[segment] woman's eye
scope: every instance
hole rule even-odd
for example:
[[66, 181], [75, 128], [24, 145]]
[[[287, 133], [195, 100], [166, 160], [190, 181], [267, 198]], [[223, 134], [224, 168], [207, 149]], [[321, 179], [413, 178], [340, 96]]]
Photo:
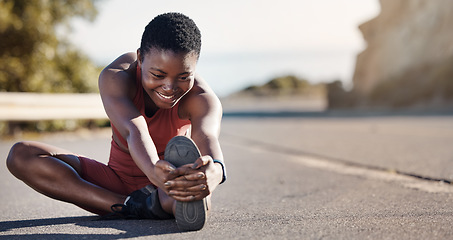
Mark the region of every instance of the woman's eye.
[[163, 75], [162, 75], [151, 73], [153, 77], [158, 78], [160, 79], [164, 77]]
[[186, 76], [184, 77], [180, 77], [179, 80], [182, 81], [186, 81], [190, 80], [191, 76]]

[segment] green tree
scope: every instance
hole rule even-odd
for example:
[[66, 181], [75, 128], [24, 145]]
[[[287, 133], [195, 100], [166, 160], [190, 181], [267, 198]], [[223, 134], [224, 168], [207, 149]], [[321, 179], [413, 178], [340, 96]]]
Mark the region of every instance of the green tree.
[[87, 56], [81, 53], [75, 48], [62, 36], [58, 36], [57, 28], [70, 30], [69, 20], [74, 17], [80, 17], [92, 21], [96, 17], [97, 13], [94, 0], [0, 0], [0, 91], [21, 92], [93, 92], [97, 90], [96, 82], [99, 69], [89, 60]]

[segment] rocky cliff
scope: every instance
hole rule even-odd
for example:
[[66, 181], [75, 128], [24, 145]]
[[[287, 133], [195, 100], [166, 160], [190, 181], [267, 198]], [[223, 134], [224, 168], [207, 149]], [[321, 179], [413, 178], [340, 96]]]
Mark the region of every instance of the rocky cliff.
[[[358, 55], [353, 80], [353, 91], [346, 98], [349, 102], [345, 105], [360, 106], [372, 106], [379, 105], [397, 107], [425, 104], [441, 105], [453, 99], [453, 0], [380, 0], [381, 11], [378, 16], [359, 26], [367, 45], [366, 49]], [[343, 105], [337, 102], [329, 105]]]

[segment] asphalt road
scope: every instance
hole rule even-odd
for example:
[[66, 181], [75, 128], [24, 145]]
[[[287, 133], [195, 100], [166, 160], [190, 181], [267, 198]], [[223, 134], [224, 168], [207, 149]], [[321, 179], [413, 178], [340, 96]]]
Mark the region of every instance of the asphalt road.
[[[0, 167], [1, 204], [0, 227], [0, 239], [449, 239], [453, 238], [453, 185], [438, 180], [449, 181], [453, 179], [453, 116], [326, 117], [288, 116], [258, 118], [248, 117], [225, 117], [223, 124], [221, 142], [228, 168], [228, 181], [217, 189], [213, 197], [213, 211], [206, 227], [200, 231], [183, 233], [179, 232], [174, 221], [128, 220], [101, 221], [95, 216], [72, 205], [55, 201], [40, 195], [9, 174], [4, 163]], [[46, 137], [40, 140], [104, 161], [108, 158], [110, 136], [105, 132], [84, 134], [69, 134]], [[4, 140], [0, 145], [0, 157], [4, 160], [13, 142]]]

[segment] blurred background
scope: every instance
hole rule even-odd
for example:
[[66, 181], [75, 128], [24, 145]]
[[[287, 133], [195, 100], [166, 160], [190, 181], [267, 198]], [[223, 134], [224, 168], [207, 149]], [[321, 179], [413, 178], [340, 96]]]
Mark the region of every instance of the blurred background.
[[[142, 0], [128, 1], [114, 0], [16, 1], [0, 0], [0, 83], [1, 135], [12, 134], [26, 129], [41, 131], [59, 130], [108, 125], [103, 114], [94, 114], [72, 119], [78, 114], [64, 113], [64, 105], [81, 101], [69, 100], [64, 103], [46, 94], [33, 95], [33, 100], [23, 103], [24, 95], [11, 93], [97, 93], [97, 76], [104, 66], [125, 52], [135, 52], [139, 46], [143, 29], [152, 18], [161, 13], [173, 11], [184, 13], [193, 19], [201, 30], [203, 45], [197, 71], [207, 80], [223, 102], [226, 112], [245, 111], [328, 111], [342, 109], [360, 111], [378, 109], [403, 110], [412, 109], [423, 111], [451, 110], [453, 101], [453, 33], [450, 29], [453, 23], [453, 2], [448, 0], [342, 0], [296, 1], [288, 0], [276, 1], [248, 0], [231, 2], [197, 1], [152, 1]], [[32, 108], [41, 106], [45, 98], [49, 110], [57, 103], [61, 104], [58, 116], [46, 114], [44, 110], [35, 112], [33, 120], [26, 114], [13, 115], [20, 106], [27, 112]], [[103, 111], [99, 98], [96, 94], [82, 98], [92, 100], [79, 108], [85, 113], [87, 105], [98, 111]]]
[[[145, 26], [158, 14], [173, 11], [185, 13], [196, 22], [202, 33], [202, 50], [197, 70], [209, 83], [221, 99], [224, 109], [220, 140], [230, 179], [212, 199], [216, 206], [209, 228], [197, 234], [217, 238], [257, 238], [398, 239], [452, 239], [453, 197], [453, 0], [248, 0], [226, 1], [192, 0], [0, 0], [0, 159], [6, 159], [10, 148], [17, 141], [35, 139], [108, 164], [112, 133], [98, 92], [97, 81], [100, 71], [121, 54], [137, 50]], [[171, 238], [177, 237], [172, 221], [150, 226], [140, 221], [110, 223], [95, 221], [79, 208], [50, 200], [34, 191], [8, 173], [6, 163], [0, 166], [0, 197], [2, 201], [0, 223], [0, 239], [109, 239], [146, 237]]]

